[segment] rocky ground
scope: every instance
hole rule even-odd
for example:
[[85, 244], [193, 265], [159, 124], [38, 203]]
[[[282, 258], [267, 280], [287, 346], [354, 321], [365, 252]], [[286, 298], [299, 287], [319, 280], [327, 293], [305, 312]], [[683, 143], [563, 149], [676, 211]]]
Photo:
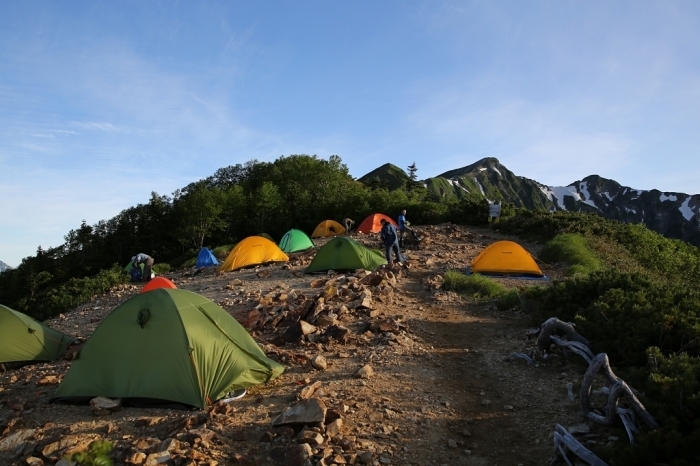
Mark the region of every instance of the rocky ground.
[[[584, 425], [577, 402], [568, 398], [567, 383], [576, 388], [586, 367], [573, 355], [567, 360], [560, 352], [531, 366], [512, 353], [536, 354], [536, 344], [525, 335], [532, 325], [529, 316], [516, 309], [499, 312], [493, 303], [469, 300], [441, 289], [442, 274], [449, 269], [463, 269], [485, 246], [502, 237], [490, 231], [443, 224], [419, 229], [425, 237], [421, 250], [408, 249], [409, 265], [368, 273], [303, 275], [311, 254], [296, 256], [289, 263], [227, 273], [180, 271], [168, 275], [178, 287], [197, 292], [217, 302], [249, 329], [268, 355], [286, 366], [283, 375], [269, 384], [251, 388], [244, 398], [197, 411], [124, 407], [95, 413], [90, 406], [56, 405], [47, 402], [71, 364], [68, 360], [29, 366], [0, 374], [0, 464], [51, 465], [100, 438], [113, 443], [112, 457], [115, 464], [225, 465], [230, 464], [267, 465], [395, 464], [400, 465], [547, 465], [553, 454], [552, 434], [556, 423], [576, 428], [583, 444], [615, 442], [621, 431]], [[115, 306], [137, 293], [141, 286], [126, 285], [47, 322], [51, 327], [85, 340]], [[380, 246], [373, 237], [356, 237], [374, 248]], [[523, 286], [521, 280], [503, 280], [509, 286]], [[540, 245], [520, 242], [533, 253]], [[545, 268], [545, 274], [556, 277], [559, 271]]]

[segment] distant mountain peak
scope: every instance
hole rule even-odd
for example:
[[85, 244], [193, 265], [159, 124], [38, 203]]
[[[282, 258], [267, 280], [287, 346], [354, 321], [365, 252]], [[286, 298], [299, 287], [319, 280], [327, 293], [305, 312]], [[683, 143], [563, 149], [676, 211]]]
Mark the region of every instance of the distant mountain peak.
[[11, 267], [5, 263], [1, 261], [0, 262], [0, 272], [4, 272], [4, 271], [12, 269], [12, 267]]
[[390, 163], [387, 163], [357, 179], [365, 185], [370, 185], [377, 179], [386, 183], [386, 187], [390, 190], [394, 190], [403, 187], [409, 179], [408, 175], [404, 170], [397, 166]]

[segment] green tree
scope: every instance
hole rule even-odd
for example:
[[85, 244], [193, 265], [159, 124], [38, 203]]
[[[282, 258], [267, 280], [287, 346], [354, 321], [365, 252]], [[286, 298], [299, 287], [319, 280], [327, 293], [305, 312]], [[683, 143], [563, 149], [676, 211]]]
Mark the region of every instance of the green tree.
[[178, 231], [182, 244], [188, 244], [195, 248], [202, 248], [206, 235], [224, 228], [225, 222], [221, 215], [224, 208], [224, 197], [222, 191], [217, 188], [207, 188], [204, 182], [200, 182], [185, 194], [175, 198], [174, 207], [176, 214], [180, 220], [180, 226]]

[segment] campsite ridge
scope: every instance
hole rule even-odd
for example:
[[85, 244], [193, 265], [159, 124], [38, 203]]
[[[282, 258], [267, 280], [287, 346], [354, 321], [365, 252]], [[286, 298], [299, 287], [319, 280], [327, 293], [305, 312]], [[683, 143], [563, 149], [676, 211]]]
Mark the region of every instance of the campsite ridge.
[[[4, 392], [0, 392], [0, 400], [29, 399], [27, 411], [10, 411], [6, 402], [0, 409], [0, 418], [20, 418], [22, 423], [9, 429], [32, 428], [41, 435], [34, 451], [46, 451], [54, 457], [66, 449], [51, 451], [46, 447], [61, 438], [70, 438], [78, 444], [89, 439], [104, 438], [115, 441], [115, 454], [124, 459], [157, 446], [177, 427], [190, 422], [189, 439], [212, 432], [213, 438], [199, 442], [195, 464], [231, 464], [276, 464], [268, 458], [275, 445], [288, 445], [273, 432], [270, 444], [265, 440], [272, 419], [294, 401], [299, 388], [319, 381], [322, 387], [317, 396], [343, 413], [344, 423], [339, 437], [328, 446], [346, 439], [384, 464], [426, 465], [453, 464], [542, 464], [552, 454], [548, 436], [555, 422], [570, 424], [580, 422], [576, 406], [569, 403], [557, 383], [541, 384], [541, 380], [556, 380], [564, 369], [574, 381], [576, 368], [558, 360], [537, 369], [512, 361], [504, 361], [501, 355], [533, 345], [523, 337], [529, 319], [521, 312], [497, 312], [491, 305], [473, 302], [430, 285], [448, 269], [459, 268], [491, 242], [506, 237], [488, 230], [446, 225], [423, 228], [429, 239], [424, 249], [410, 252], [413, 265], [381, 302], [377, 296], [372, 314], [354, 313], [340, 316], [341, 324], [359, 332], [365, 321], [399, 326], [398, 330], [357, 334], [359, 340], [342, 345], [321, 342], [279, 347], [262, 345], [267, 354], [285, 364], [285, 373], [267, 386], [254, 387], [247, 396], [231, 405], [233, 412], [204, 412], [207, 427], [197, 424], [201, 414], [167, 410], [127, 408], [107, 416], [95, 417], [87, 406], [45, 405], [46, 400], [71, 363], [64, 361], [36, 365], [0, 375]], [[318, 295], [319, 289], [310, 286], [319, 276], [300, 274], [310, 258], [301, 254], [289, 269], [279, 264], [268, 266], [266, 275], [247, 268], [218, 276], [210, 269], [195, 275], [189, 270], [168, 274], [180, 287], [208, 296], [244, 323], [258, 302], [295, 291], [306, 296]], [[140, 289], [129, 284], [49, 321], [54, 326], [86, 339], [112, 308]], [[372, 365], [375, 375], [369, 379], [357, 379], [352, 375], [364, 364]], [[326, 371], [315, 370], [308, 362], [316, 355], [323, 355], [328, 363]], [[367, 246], [377, 246], [374, 236], [357, 236]], [[524, 243], [531, 252], [540, 246]], [[557, 275], [557, 270], [547, 270], [548, 275]]]

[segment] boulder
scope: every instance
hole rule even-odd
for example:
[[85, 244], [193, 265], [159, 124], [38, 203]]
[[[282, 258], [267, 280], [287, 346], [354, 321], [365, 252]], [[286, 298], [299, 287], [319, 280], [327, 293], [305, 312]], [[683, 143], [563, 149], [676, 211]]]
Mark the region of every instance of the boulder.
[[115, 412], [119, 411], [121, 408], [121, 399], [113, 400], [109, 398], [103, 397], [102, 396], [91, 399], [90, 404], [92, 411], [98, 416], [106, 415]]
[[307, 425], [321, 423], [324, 421], [327, 409], [323, 401], [317, 398], [311, 398], [302, 400], [295, 404], [286, 408], [279, 416], [272, 421], [272, 424], [276, 426], [287, 425]]

